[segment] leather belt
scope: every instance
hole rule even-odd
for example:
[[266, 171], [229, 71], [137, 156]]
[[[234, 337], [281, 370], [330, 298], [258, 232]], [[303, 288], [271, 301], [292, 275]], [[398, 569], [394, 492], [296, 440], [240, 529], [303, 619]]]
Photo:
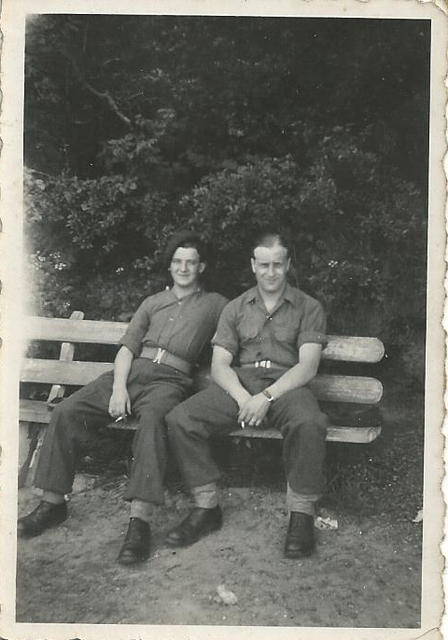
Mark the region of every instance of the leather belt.
[[140, 357], [151, 359], [156, 364], [163, 364], [178, 370], [187, 375], [190, 375], [193, 367], [189, 362], [167, 351], [166, 349], [158, 347], [151, 347], [143, 346]]
[[283, 369], [287, 368], [285, 366], [267, 359], [263, 360], [259, 360], [249, 363], [240, 364], [240, 367], [245, 368], [264, 368], [268, 369], [272, 368]]

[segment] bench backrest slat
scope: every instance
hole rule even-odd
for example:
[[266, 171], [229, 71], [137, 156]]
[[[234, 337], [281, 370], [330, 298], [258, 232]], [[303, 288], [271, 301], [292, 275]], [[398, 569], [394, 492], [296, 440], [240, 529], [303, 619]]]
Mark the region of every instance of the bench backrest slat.
[[27, 358], [22, 361], [21, 375], [20, 378], [22, 382], [50, 383], [52, 384], [58, 382], [64, 385], [70, 385], [81, 386], [86, 384], [105, 372], [113, 369], [113, 363], [71, 361], [67, 362], [55, 360]]
[[34, 316], [25, 317], [24, 330], [24, 335], [27, 340], [37, 340], [82, 343], [109, 344], [116, 345], [124, 333], [127, 327], [127, 323], [121, 322], [86, 320], [75, 320], [60, 318], [50, 318]]
[[[46, 383], [59, 383], [65, 385], [84, 385], [103, 373], [112, 369], [113, 365], [109, 363], [85, 362], [74, 361], [66, 362], [55, 360], [35, 359], [29, 358], [22, 361], [21, 380], [25, 382]], [[382, 384], [374, 378], [355, 376], [325, 375], [318, 375], [310, 384], [319, 400], [334, 402], [348, 402], [372, 404], [378, 403], [382, 395]]]
[[[117, 345], [127, 327], [127, 323], [106, 321], [78, 320], [30, 316], [25, 318], [24, 327], [25, 336], [27, 340], [38, 340], [83, 343], [89, 343]], [[329, 342], [322, 355], [322, 359], [354, 362], [375, 363], [380, 361], [384, 354], [384, 348], [382, 342], [376, 338], [370, 337], [354, 337], [329, 335]]]

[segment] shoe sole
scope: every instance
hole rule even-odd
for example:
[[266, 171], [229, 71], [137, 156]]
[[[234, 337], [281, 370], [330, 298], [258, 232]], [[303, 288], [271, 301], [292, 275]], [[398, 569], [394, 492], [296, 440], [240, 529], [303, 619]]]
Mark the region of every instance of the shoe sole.
[[201, 539], [221, 529], [222, 527], [222, 523], [218, 525], [205, 530], [198, 536], [193, 539], [186, 541], [188, 542], [176, 541], [171, 541], [168, 536], [166, 539], [166, 543], [171, 547], [187, 547], [193, 545]]
[[288, 559], [298, 559], [311, 556], [314, 552], [315, 550], [313, 547], [312, 549], [304, 551], [296, 552], [290, 552], [284, 551], [284, 557]]

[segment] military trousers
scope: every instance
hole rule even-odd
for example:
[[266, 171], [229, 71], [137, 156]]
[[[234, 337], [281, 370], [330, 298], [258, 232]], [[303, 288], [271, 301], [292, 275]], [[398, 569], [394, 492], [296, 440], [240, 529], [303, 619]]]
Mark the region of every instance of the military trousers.
[[[269, 408], [267, 419], [268, 426], [279, 429], [283, 437], [283, 447], [282, 454], [287, 483], [293, 492], [303, 497], [310, 496], [310, 500], [315, 501], [322, 494], [324, 486], [323, 466], [325, 453], [325, 441], [329, 418], [321, 411], [312, 391], [306, 386], [289, 391], [275, 400]], [[189, 489], [217, 481], [220, 476], [218, 468], [211, 455], [208, 441], [210, 437], [229, 433], [237, 428], [238, 404], [231, 396], [214, 382], [208, 388], [192, 396], [172, 410], [166, 417], [166, 421], [170, 443], [186, 483]], [[234, 367], [242, 385], [253, 395], [259, 392], [274, 382], [268, 370], [240, 368]]]
[[[191, 392], [191, 378], [169, 366], [154, 363], [147, 358], [136, 358], [132, 363], [127, 383], [127, 388], [131, 403], [132, 414], [138, 418], [138, 428], [133, 441], [133, 461], [125, 497], [129, 500], [137, 499], [158, 504], [164, 504], [163, 482], [167, 463], [167, 439], [164, 419], [166, 414]], [[108, 412], [113, 383], [113, 371], [109, 371], [80, 389], [55, 407], [42, 445], [35, 477], [35, 485], [44, 490], [64, 494], [71, 491], [80, 450], [86, 445], [93, 432], [112, 420]]]

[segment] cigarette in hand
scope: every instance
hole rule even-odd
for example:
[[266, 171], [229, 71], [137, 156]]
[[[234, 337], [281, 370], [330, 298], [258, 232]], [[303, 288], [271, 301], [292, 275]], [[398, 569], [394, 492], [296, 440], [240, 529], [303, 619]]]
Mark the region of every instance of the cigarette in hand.
[[245, 422], [243, 421], [240, 423], [241, 429], [244, 429], [245, 427]]
[[121, 416], [117, 417], [114, 421], [114, 423], [117, 423], [123, 420], [124, 420], [124, 416]]

